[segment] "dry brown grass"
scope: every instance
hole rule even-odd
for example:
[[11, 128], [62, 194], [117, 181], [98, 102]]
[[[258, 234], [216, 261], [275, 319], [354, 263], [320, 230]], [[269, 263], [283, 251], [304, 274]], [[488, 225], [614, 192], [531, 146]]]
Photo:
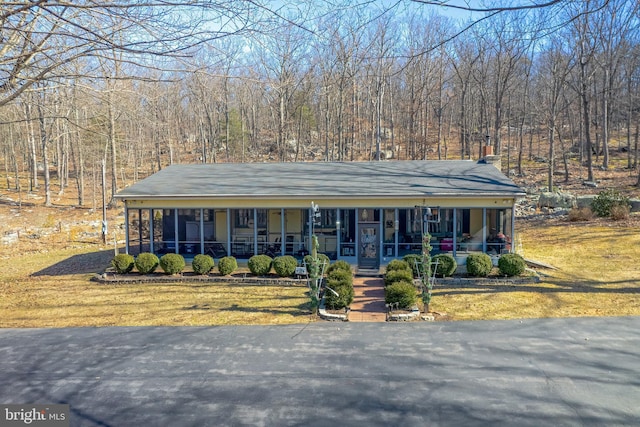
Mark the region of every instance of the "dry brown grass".
[[[220, 283], [131, 284], [123, 285], [106, 285], [91, 281], [92, 271], [98, 271], [106, 266], [113, 255], [111, 250], [92, 252], [90, 247], [64, 250], [23, 257], [11, 257], [11, 272], [0, 279], [0, 296], [1, 327], [42, 327], [184, 325], [278, 324], [305, 322], [309, 320], [308, 299], [306, 295], [306, 288], [297, 286], [254, 286]], [[64, 273], [74, 268], [79, 272], [72, 274]]]
[[637, 226], [631, 226], [608, 221], [600, 221], [596, 223], [574, 223], [564, 222], [519, 224], [525, 257], [550, 264], [558, 270], [540, 270], [544, 275], [541, 283], [525, 285], [490, 284], [462, 288], [436, 289], [431, 306], [433, 310], [447, 313], [451, 319], [463, 320], [559, 317], [640, 315], [640, 231]]

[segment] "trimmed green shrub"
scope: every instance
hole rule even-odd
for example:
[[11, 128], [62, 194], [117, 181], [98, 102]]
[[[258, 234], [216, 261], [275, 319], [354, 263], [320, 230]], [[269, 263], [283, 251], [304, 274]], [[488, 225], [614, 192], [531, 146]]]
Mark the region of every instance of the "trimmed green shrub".
[[[403, 257], [403, 261], [407, 262], [411, 269], [415, 278], [419, 277], [419, 273], [418, 268], [420, 268], [420, 275], [425, 276], [425, 267], [422, 263], [423, 259], [422, 255], [414, 254], [408, 254]], [[415, 264], [417, 260], [418, 264]]]
[[333, 271], [340, 270], [346, 271], [352, 274], [351, 265], [347, 262], [343, 260], [338, 260], [327, 268], [326, 270], [327, 274], [329, 274], [333, 272]]
[[209, 255], [201, 254], [197, 254], [194, 258], [192, 262], [192, 269], [195, 274], [201, 275], [205, 275], [209, 273], [215, 266], [215, 262], [213, 258]]
[[393, 304], [398, 303], [400, 308], [405, 309], [409, 309], [415, 305], [418, 297], [416, 288], [413, 284], [402, 281], [391, 284], [385, 288], [385, 302], [388, 304]]
[[185, 261], [183, 256], [179, 254], [173, 253], [167, 253], [162, 256], [159, 261], [159, 264], [162, 270], [167, 274], [171, 275], [180, 273], [184, 270], [185, 266]]
[[273, 267], [278, 276], [283, 277], [292, 277], [298, 264], [297, 259], [290, 255], [276, 257], [273, 261]]
[[469, 275], [477, 277], [484, 277], [488, 276], [491, 271], [493, 267], [492, 261], [490, 256], [484, 253], [473, 253], [468, 255], [466, 263], [466, 268]]
[[413, 283], [413, 275], [410, 269], [404, 270], [394, 270], [387, 272], [384, 277], [384, 281], [385, 287], [390, 285], [396, 282], [401, 282], [399, 281], [405, 282], [411, 284]]
[[498, 262], [498, 266], [501, 274], [509, 276], [519, 276], [524, 272], [526, 268], [526, 264], [524, 260], [520, 255], [516, 254], [504, 254], [499, 258]]
[[411, 270], [411, 267], [407, 261], [395, 259], [389, 262], [387, 266], [385, 271], [387, 272], [399, 270]]
[[629, 198], [625, 196], [616, 189], [608, 189], [600, 192], [593, 200], [591, 206], [593, 213], [600, 217], [607, 217], [611, 215], [612, 208], [616, 206], [625, 206], [630, 207], [630, 203]]
[[433, 266], [437, 260], [436, 275], [440, 277], [448, 277], [452, 276], [455, 272], [457, 267], [457, 263], [455, 259], [452, 255], [448, 254], [437, 254], [432, 259]]
[[154, 272], [157, 268], [159, 264], [159, 259], [154, 253], [144, 252], [139, 254], [136, 258], [135, 263], [136, 268], [140, 274], [150, 274]]
[[129, 254], [117, 254], [111, 261], [111, 266], [115, 269], [116, 273], [121, 274], [125, 274], [130, 272], [133, 268], [135, 264], [135, 258]]
[[354, 297], [353, 278], [353, 274], [351, 270], [347, 271], [339, 268], [328, 274], [325, 283], [325, 287], [331, 288], [324, 291], [325, 306], [330, 309], [341, 309], [349, 306], [352, 302]]
[[[317, 254], [320, 264], [325, 263], [325, 273], [327, 272], [326, 271], [330, 265], [330, 260], [328, 256], [324, 254], [320, 253], [318, 254]], [[307, 272], [308, 271], [310, 275], [312, 273], [309, 271], [309, 267], [311, 264], [312, 260], [312, 256], [310, 255], [305, 255], [303, 260], [306, 264], [307, 268]]]
[[225, 256], [218, 261], [218, 270], [221, 275], [225, 276], [230, 274], [234, 272], [238, 267], [237, 261], [235, 257], [231, 256]]
[[249, 258], [247, 265], [252, 274], [259, 276], [263, 276], [268, 275], [272, 268], [273, 260], [270, 256], [263, 254], [255, 255]]

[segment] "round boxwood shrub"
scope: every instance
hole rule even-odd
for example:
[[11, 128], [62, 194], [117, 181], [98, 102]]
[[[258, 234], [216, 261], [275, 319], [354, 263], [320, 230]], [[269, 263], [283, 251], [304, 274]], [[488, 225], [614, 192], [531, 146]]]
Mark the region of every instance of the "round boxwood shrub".
[[402, 270], [411, 270], [409, 263], [403, 260], [394, 259], [389, 262], [386, 268], [387, 273], [391, 271]]
[[270, 256], [263, 254], [252, 256], [248, 261], [248, 267], [252, 274], [259, 276], [263, 276], [268, 275], [271, 270], [272, 266], [273, 260]]
[[468, 255], [466, 263], [466, 268], [469, 275], [477, 277], [484, 277], [488, 276], [491, 271], [493, 267], [492, 261], [490, 256], [486, 254], [482, 253], [475, 253]]
[[325, 283], [325, 287], [331, 288], [324, 291], [325, 306], [330, 309], [342, 309], [349, 306], [352, 302], [354, 297], [353, 276], [351, 270], [347, 271], [343, 269], [338, 268], [329, 273]]
[[399, 281], [405, 282], [411, 284], [413, 283], [413, 275], [411, 269], [406, 269], [404, 270], [394, 270], [386, 272], [384, 277], [384, 281], [385, 287], [390, 285], [396, 282], [401, 282]]
[[231, 256], [225, 256], [218, 261], [218, 270], [220, 274], [225, 276], [230, 274], [234, 272], [238, 267], [237, 261], [235, 257]]
[[329, 274], [334, 271], [339, 270], [347, 271], [351, 274], [352, 274], [351, 265], [347, 262], [343, 260], [339, 260], [329, 266], [326, 270], [327, 274]]
[[438, 254], [433, 257], [431, 261], [435, 264], [437, 260], [436, 275], [440, 277], [448, 277], [452, 276], [455, 272], [457, 267], [457, 263], [455, 259], [452, 255], [448, 254]]
[[159, 259], [154, 253], [144, 252], [139, 254], [136, 258], [135, 263], [136, 268], [140, 274], [150, 274], [154, 272], [157, 268], [159, 264]]
[[180, 273], [184, 270], [185, 266], [185, 261], [183, 256], [179, 254], [173, 253], [167, 253], [162, 256], [159, 261], [159, 265], [165, 273], [171, 275]]
[[273, 261], [273, 267], [278, 276], [283, 277], [292, 277], [298, 264], [297, 259], [290, 255], [276, 257]]
[[526, 268], [526, 264], [524, 260], [520, 255], [516, 254], [504, 254], [499, 258], [498, 262], [498, 266], [501, 274], [508, 276], [519, 276], [524, 272]]
[[135, 260], [133, 256], [129, 254], [117, 254], [111, 261], [111, 266], [115, 269], [116, 273], [120, 274], [124, 274], [128, 273], [134, 268]]
[[408, 309], [415, 305], [417, 300], [417, 290], [413, 284], [402, 281], [393, 283], [386, 287], [385, 292], [385, 302], [388, 304], [393, 304], [398, 303], [400, 309]]
[[[410, 267], [413, 273], [413, 276], [417, 278], [419, 275], [424, 276], [425, 274], [425, 267], [423, 263], [422, 265], [423, 260], [423, 256], [416, 254], [407, 254], [402, 258]], [[420, 268], [420, 271], [417, 270]]]
[[213, 258], [209, 255], [201, 254], [197, 254], [194, 258], [192, 262], [192, 269], [195, 274], [201, 275], [205, 275], [209, 273], [215, 266], [215, 262]]

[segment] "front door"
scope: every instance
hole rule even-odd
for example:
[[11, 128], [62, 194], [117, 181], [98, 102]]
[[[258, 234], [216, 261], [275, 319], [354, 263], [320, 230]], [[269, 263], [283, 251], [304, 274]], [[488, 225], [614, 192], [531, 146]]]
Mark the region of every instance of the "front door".
[[380, 267], [379, 244], [380, 239], [378, 235], [379, 231], [379, 223], [359, 223], [358, 267], [362, 269], [377, 269]]

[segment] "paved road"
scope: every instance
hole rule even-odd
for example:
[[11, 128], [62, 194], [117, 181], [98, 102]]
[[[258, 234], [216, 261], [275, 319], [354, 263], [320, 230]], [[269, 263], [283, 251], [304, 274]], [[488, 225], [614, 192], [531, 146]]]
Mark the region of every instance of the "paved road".
[[69, 403], [72, 409], [71, 426], [512, 426], [591, 426], [640, 425], [640, 317], [434, 323], [319, 323], [289, 326], [184, 328], [115, 328], [0, 330], [0, 403]]

